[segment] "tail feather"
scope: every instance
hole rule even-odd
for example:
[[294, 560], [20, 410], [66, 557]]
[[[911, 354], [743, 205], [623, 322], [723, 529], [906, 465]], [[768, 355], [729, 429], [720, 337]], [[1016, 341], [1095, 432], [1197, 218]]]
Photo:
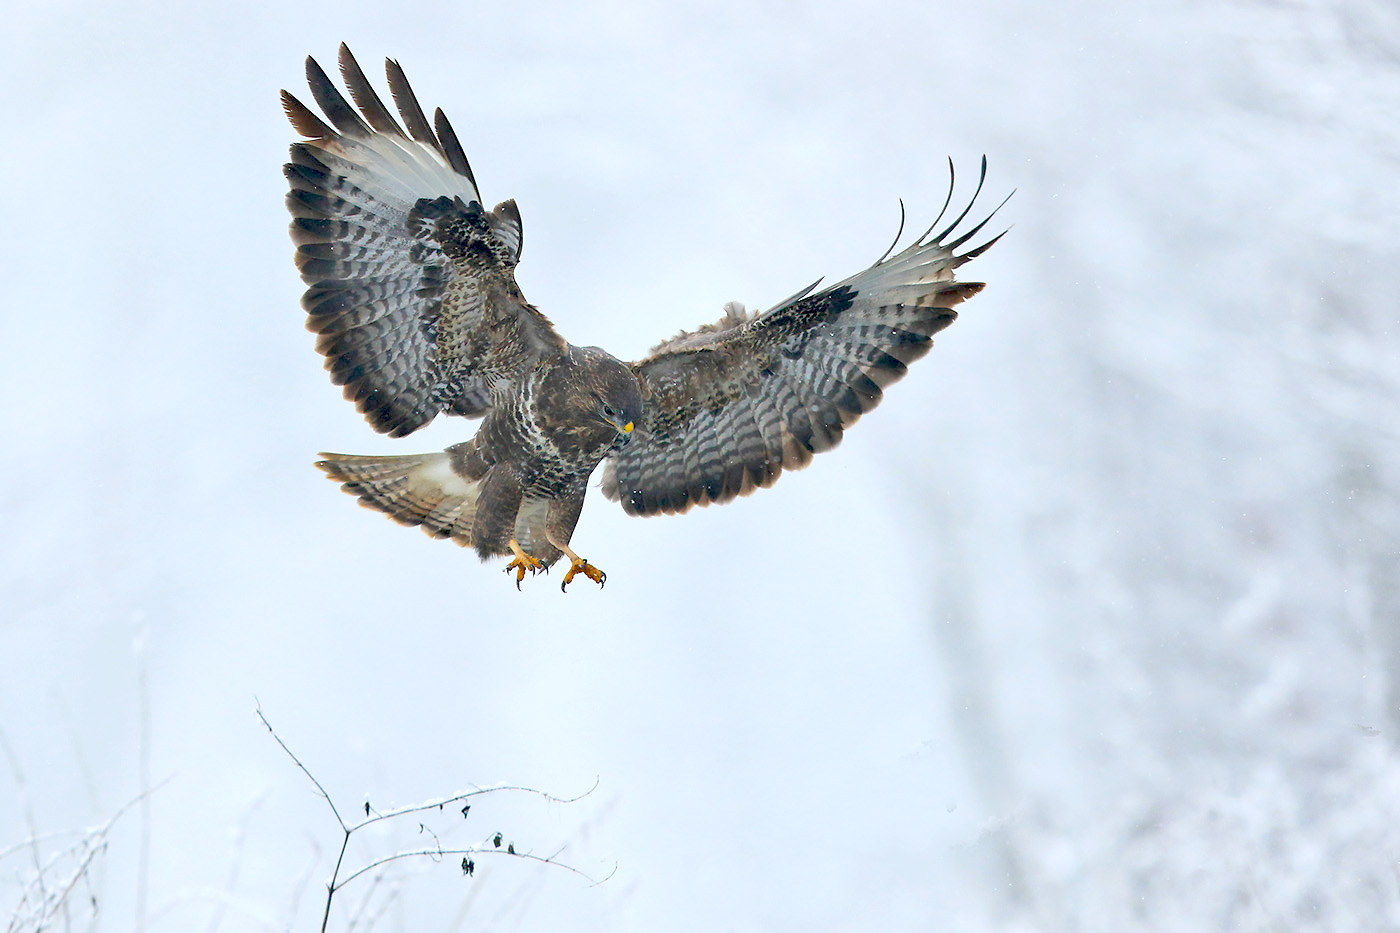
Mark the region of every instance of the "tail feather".
[[358, 497], [363, 505], [383, 512], [402, 524], [421, 526], [426, 533], [436, 538], [450, 538], [464, 546], [472, 546], [472, 528], [482, 481], [465, 478], [453, 470], [446, 451], [426, 454], [402, 456], [366, 456], [323, 453], [316, 465], [332, 479], [341, 482], [344, 491]]

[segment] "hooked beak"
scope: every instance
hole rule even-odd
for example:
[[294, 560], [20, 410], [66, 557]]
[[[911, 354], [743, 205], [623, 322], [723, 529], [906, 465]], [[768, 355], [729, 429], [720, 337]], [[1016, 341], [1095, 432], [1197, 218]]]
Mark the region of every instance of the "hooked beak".
[[619, 423], [610, 419], [605, 417], [604, 420], [617, 431], [620, 435], [631, 435], [634, 429], [634, 423], [630, 421], [623, 423]]

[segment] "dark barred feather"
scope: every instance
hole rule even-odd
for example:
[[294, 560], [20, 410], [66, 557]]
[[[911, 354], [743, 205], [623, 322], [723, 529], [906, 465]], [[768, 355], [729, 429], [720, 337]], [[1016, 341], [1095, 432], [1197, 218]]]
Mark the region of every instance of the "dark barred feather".
[[316, 464], [334, 480], [341, 482], [343, 490], [359, 498], [362, 504], [386, 514], [402, 524], [421, 527], [433, 537], [451, 538], [463, 546], [471, 546], [481, 482], [464, 478], [454, 470], [447, 452], [405, 456], [367, 456], [323, 454], [324, 459]]
[[725, 502], [773, 484], [783, 471], [805, 468], [814, 454], [837, 447], [846, 429], [879, 404], [887, 387], [906, 375], [909, 364], [928, 353], [934, 335], [957, 318], [952, 308], [980, 290], [983, 284], [954, 282], [952, 271], [990, 246], [996, 238], [963, 253], [955, 252], [983, 227], [991, 215], [955, 239], [946, 240], [972, 209], [968, 208], [936, 236], [931, 229], [903, 251], [830, 288], [812, 294], [812, 286], [762, 315], [753, 317], [730, 305], [720, 322], [666, 341], [633, 367], [646, 392], [647, 417], [637, 440], [608, 459], [601, 488], [632, 514], [679, 513], [693, 506]]
[[317, 465], [365, 504], [401, 522], [473, 547], [482, 558], [524, 552], [549, 565], [567, 552], [592, 470], [606, 457], [602, 490], [632, 514], [675, 513], [749, 494], [834, 447], [932, 345], [932, 337], [957, 317], [953, 308], [982, 288], [954, 280], [954, 270], [990, 247], [997, 237], [967, 249], [992, 216], [963, 228], [977, 196], [940, 230], [953, 190], [936, 220], [913, 244], [827, 289], [813, 283], [761, 315], [731, 303], [719, 321], [663, 341], [642, 361], [628, 365], [595, 348], [570, 347], [521, 293], [513, 275], [524, 239], [520, 214], [512, 200], [486, 211], [459, 137], [441, 110], [426, 114], [396, 61], [385, 65], [393, 107], [377, 93], [344, 44], [338, 59], [345, 92], [309, 57], [305, 76], [319, 115], [284, 90], [282, 106], [301, 139], [284, 168], [297, 267], [306, 286], [301, 302], [330, 376], [376, 430], [397, 436], [411, 433], [441, 413], [486, 417], [474, 439], [439, 453], [404, 457], [329, 455]]
[[306, 140], [293, 145], [285, 172], [298, 269], [307, 286], [302, 302], [331, 376], [376, 430], [402, 437], [444, 412], [476, 416], [488, 410], [487, 384], [513, 381], [542, 359], [559, 355], [565, 346], [546, 319], [524, 301], [512, 276], [522, 241], [520, 215], [512, 201], [484, 211], [472, 171], [457, 136], [441, 110], [431, 127], [398, 64], [386, 62], [386, 72], [403, 127], [378, 95], [345, 45], [341, 44], [338, 63], [353, 106], [314, 59], [307, 58], [307, 83], [324, 120], [284, 90], [282, 103], [293, 126]]

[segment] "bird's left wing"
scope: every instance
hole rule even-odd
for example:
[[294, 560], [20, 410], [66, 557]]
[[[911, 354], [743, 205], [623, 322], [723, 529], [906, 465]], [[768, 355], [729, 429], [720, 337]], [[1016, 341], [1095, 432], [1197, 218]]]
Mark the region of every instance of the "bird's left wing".
[[761, 315], [749, 316], [732, 306], [720, 322], [666, 341], [633, 367], [643, 389], [645, 416], [633, 440], [607, 460], [601, 489], [631, 514], [680, 513], [695, 505], [721, 503], [773, 484], [784, 470], [802, 469], [815, 454], [837, 446], [847, 428], [881, 401], [883, 389], [903, 376], [909, 364], [929, 352], [932, 336], [956, 319], [953, 307], [982, 289], [982, 283], [954, 282], [953, 270], [989, 248], [996, 239], [959, 253], [991, 216], [950, 240], [972, 204], [940, 233], [930, 236], [938, 221], [910, 247], [825, 290], [814, 292], [814, 285]]
[[413, 432], [441, 412], [476, 416], [487, 410], [491, 383], [511, 379], [543, 358], [564, 352], [566, 345], [543, 315], [525, 301], [513, 276], [522, 241], [521, 218], [512, 200], [485, 211], [470, 167], [455, 133], [440, 108], [430, 125], [397, 62], [386, 61], [386, 72], [402, 126], [385, 106], [344, 44], [338, 54], [341, 73], [359, 112], [347, 102], [313, 58], [307, 58], [307, 78], [313, 96], [329, 124], [284, 90], [281, 99], [292, 125], [306, 139], [291, 146], [291, 160], [285, 167], [297, 263], [307, 287], [302, 302], [331, 375], [376, 430], [398, 436]]

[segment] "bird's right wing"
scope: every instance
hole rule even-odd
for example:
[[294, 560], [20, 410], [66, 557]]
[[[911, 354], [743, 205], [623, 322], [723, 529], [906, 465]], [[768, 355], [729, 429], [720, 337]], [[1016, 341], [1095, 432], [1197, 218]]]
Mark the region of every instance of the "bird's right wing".
[[307, 288], [302, 302], [331, 376], [377, 431], [401, 437], [430, 422], [440, 411], [471, 416], [483, 414], [490, 405], [491, 386], [514, 379], [541, 360], [564, 352], [566, 345], [543, 315], [525, 301], [513, 277], [522, 242], [521, 218], [512, 200], [485, 211], [470, 167], [455, 133], [440, 108], [431, 126], [397, 62], [386, 61], [388, 80], [403, 126], [390, 114], [344, 43], [339, 50], [340, 71], [359, 112], [347, 102], [313, 58], [307, 58], [307, 79], [314, 99], [329, 124], [284, 90], [281, 99], [292, 126], [306, 139], [291, 146], [291, 160], [285, 167], [297, 264]]

